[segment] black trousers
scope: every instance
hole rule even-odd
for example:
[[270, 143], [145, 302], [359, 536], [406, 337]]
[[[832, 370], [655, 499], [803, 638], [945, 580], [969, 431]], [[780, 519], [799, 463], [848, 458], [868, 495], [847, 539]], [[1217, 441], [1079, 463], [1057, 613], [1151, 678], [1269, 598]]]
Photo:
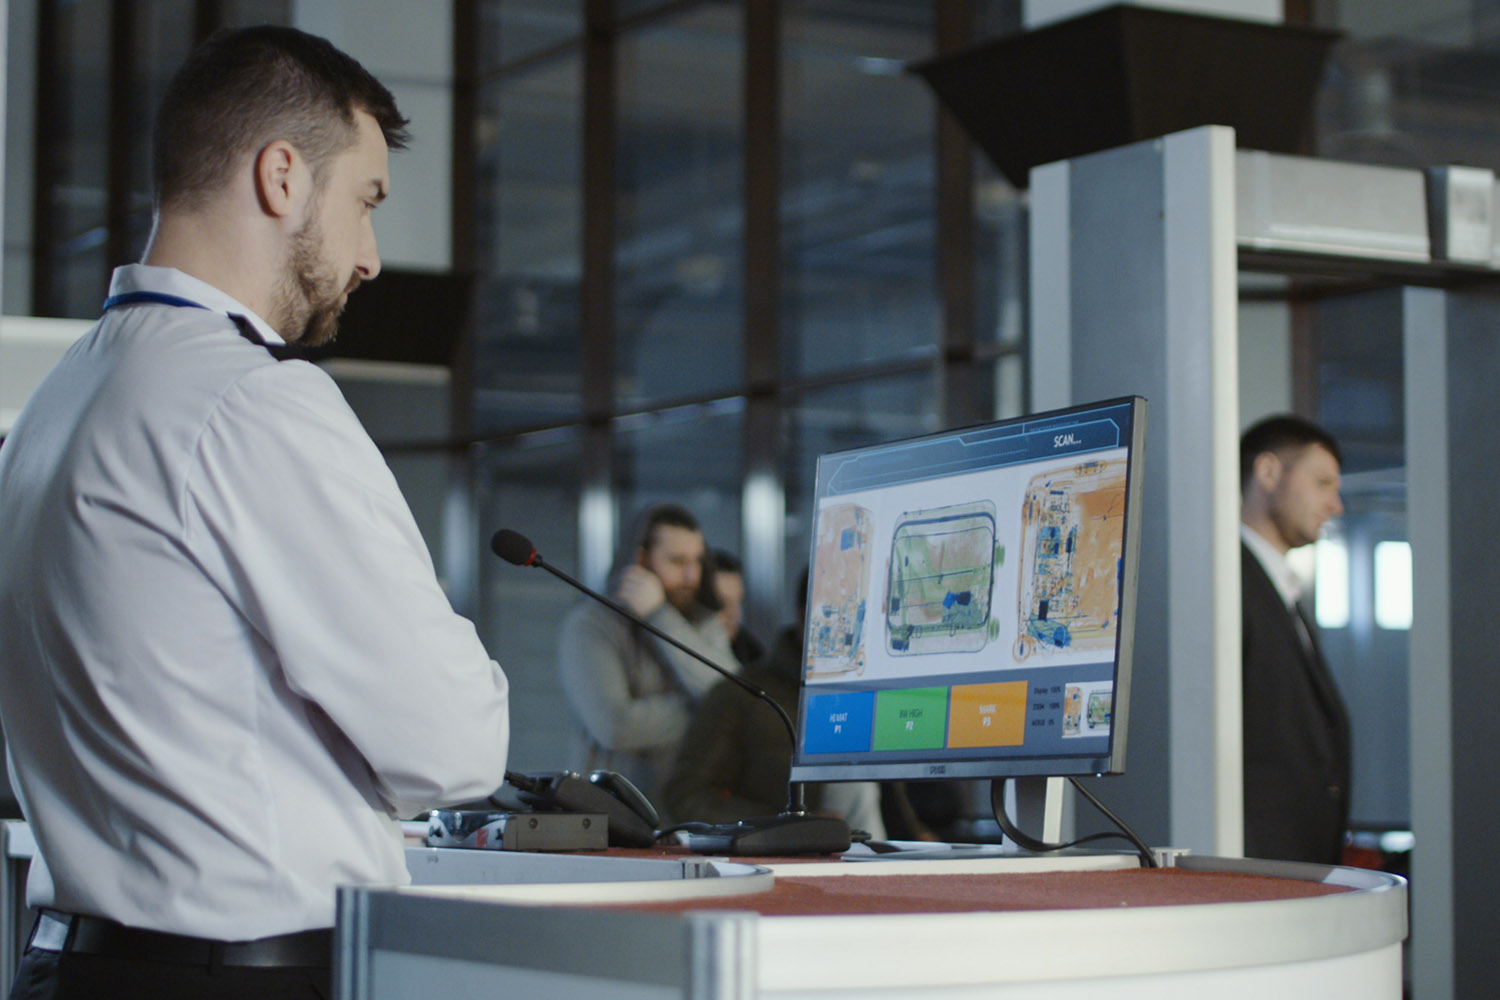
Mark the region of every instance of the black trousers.
[[284, 1000], [331, 1000], [331, 968], [220, 966], [156, 961], [45, 950], [28, 946], [13, 983], [9, 1000]]

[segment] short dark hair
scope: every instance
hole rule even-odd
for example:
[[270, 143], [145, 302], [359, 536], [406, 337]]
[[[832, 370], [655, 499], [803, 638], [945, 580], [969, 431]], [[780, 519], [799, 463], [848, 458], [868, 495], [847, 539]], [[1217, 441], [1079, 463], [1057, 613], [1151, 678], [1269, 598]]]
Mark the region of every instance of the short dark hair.
[[687, 509], [675, 504], [664, 503], [653, 506], [646, 511], [641, 521], [638, 545], [640, 549], [649, 551], [656, 543], [657, 529], [662, 526], [676, 527], [702, 534], [702, 529], [696, 518]]
[[266, 25], [217, 32], [193, 52], [169, 83], [158, 111], [153, 136], [153, 197], [157, 210], [167, 207], [199, 208], [228, 181], [239, 158], [281, 138], [291, 143], [307, 161], [319, 185], [333, 156], [353, 145], [357, 137], [356, 111], [365, 111], [375, 118], [390, 149], [404, 149], [410, 137], [392, 94], [358, 62], [323, 39], [292, 28]]
[[1342, 467], [1343, 459], [1339, 445], [1332, 435], [1316, 424], [1294, 415], [1282, 414], [1263, 419], [1244, 432], [1240, 444], [1240, 485], [1242, 494], [1252, 477], [1255, 460], [1259, 455], [1268, 452], [1279, 452], [1314, 444], [1324, 447]]

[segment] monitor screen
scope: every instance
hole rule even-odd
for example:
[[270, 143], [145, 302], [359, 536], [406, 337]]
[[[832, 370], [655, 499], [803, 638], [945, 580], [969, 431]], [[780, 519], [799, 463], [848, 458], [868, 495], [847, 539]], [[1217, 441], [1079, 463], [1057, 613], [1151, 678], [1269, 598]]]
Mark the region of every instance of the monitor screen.
[[817, 466], [798, 735], [791, 776], [794, 781], [962, 778], [1118, 773], [1123, 771], [1132, 643], [1145, 399], [1131, 397], [824, 455]]

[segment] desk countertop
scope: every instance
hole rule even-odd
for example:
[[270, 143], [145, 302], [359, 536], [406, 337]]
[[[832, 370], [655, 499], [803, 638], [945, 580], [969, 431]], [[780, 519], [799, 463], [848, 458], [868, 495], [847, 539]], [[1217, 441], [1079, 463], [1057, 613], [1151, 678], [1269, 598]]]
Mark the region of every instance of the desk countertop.
[[[770, 891], [732, 897], [635, 904], [626, 908], [658, 912], [723, 909], [755, 912], [768, 916], [859, 914], [999, 912], [1030, 910], [1088, 909], [1226, 903], [1295, 899], [1351, 891], [1346, 886], [1263, 875], [1172, 868], [1020, 873], [895, 874], [882, 877], [798, 877], [793, 866], [779, 872]], [[879, 871], [867, 865], [859, 874], [878, 875]]]

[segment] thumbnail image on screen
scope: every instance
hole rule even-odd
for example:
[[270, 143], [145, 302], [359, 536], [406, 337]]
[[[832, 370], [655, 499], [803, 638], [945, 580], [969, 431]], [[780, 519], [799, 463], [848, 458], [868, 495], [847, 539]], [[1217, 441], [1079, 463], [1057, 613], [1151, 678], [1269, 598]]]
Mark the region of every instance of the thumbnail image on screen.
[[995, 537], [996, 522], [994, 506], [988, 499], [970, 503], [903, 513], [898, 519], [893, 533], [886, 589], [886, 633], [890, 651], [898, 655], [917, 655], [939, 651], [981, 649], [988, 640], [992, 583], [997, 560]]
[[819, 511], [814, 544], [815, 554], [810, 575], [807, 669], [810, 675], [862, 672], [864, 663], [864, 628], [869, 580], [870, 512], [852, 504], [832, 504]]
[[1036, 475], [1029, 484], [1023, 504], [1018, 633], [1013, 654], [1019, 663], [1039, 651], [1045, 655], [1058, 650], [1113, 649], [1119, 605], [1125, 506], [1126, 462], [1089, 460]]
[[794, 781], [1103, 773], [1123, 769], [1133, 615], [1140, 456], [1146, 401], [1128, 398], [826, 455], [819, 459], [815, 493], [804, 657]]

